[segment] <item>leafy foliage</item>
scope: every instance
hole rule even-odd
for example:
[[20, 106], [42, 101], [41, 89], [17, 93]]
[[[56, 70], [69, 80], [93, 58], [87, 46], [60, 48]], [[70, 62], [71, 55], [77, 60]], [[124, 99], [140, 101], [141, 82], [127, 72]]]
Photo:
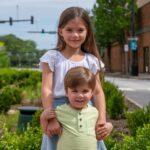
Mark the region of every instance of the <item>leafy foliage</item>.
[[0, 68], [4, 68], [9, 67], [10, 63], [10, 60], [5, 49], [2, 49], [0, 52]]
[[127, 113], [127, 119], [129, 128], [132, 135], [135, 136], [136, 132], [138, 127], [143, 127], [145, 123], [146, 124], [150, 124], [150, 104], [145, 108], [147, 109], [140, 109], [130, 113]]
[[[45, 50], [39, 51], [41, 50], [36, 49], [36, 43], [34, 41], [30, 40], [23, 40], [19, 38], [12, 34], [11, 34], [4, 36], [0, 36], [0, 41], [4, 43], [4, 45], [6, 53], [4, 56], [8, 58], [9, 58], [10, 66], [20, 66], [18, 67], [25, 66], [32, 66], [37, 67], [38, 62], [39, 64], [39, 59], [44, 52], [45, 52]], [[2, 66], [1, 65], [1, 60], [0, 62], [0, 67], [4, 67]], [[0, 57], [1, 59], [1, 55]], [[6, 64], [8, 64], [7, 62]]]
[[108, 81], [104, 81], [103, 87], [105, 95], [106, 101], [106, 107], [108, 114], [110, 117], [110, 118], [114, 119], [118, 119], [122, 117], [123, 115], [124, 117], [125, 107], [125, 101], [124, 103], [125, 98], [123, 94], [118, 88], [117, 86], [116, 86], [112, 83]]
[[94, 4], [93, 13], [93, 20], [95, 29], [95, 33], [98, 45], [102, 47], [107, 47], [115, 42], [118, 42], [122, 44], [125, 40], [125, 35], [124, 35], [126, 30], [129, 30], [131, 22], [130, 23], [131, 13], [131, 7], [132, 9], [131, 2], [133, 1], [129, 0], [97, 0], [95, 6]]
[[119, 143], [116, 143], [114, 147], [109, 150], [150, 150], [150, 124], [146, 124], [142, 127], [138, 128], [137, 133], [136, 131], [136, 135], [135, 137], [129, 136], [124, 136], [124, 138], [123, 142]]
[[12, 104], [19, 104], [25, 98], [30, 100], [33, 99], [39, 100], [40, 96], [41, 82], [41, 72], [37, 71], [29, 70], [24, 70], [6, 69], [0, 69], [0, 112], [5, 112], [9, 109]]
[[27, 130], [24, 133], [20, 134], [16, 132], [9, 132], [7, 128], [5, 128], [4, 134], [1, 136], [0, 141], [0, 150], [40, 150], [40, 148], [42, 137], [42, 132], [40, 128], [36, 127], [32, 128], [33, 127], [28, 126]]

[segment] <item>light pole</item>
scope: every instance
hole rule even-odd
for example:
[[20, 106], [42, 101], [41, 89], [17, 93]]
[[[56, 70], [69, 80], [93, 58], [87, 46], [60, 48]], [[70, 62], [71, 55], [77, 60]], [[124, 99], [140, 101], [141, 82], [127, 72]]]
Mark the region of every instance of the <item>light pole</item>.
[[136, 1], [132, 0], [132, 9], [131, 13], [132, 11], [131, 16], [131, 32], [132, 36], [129, 41], [129, 45], [131, 52], [131, 58], [130, 56], [131, 60], [131, 70], [130, 74], [133, 76], [138, 76], [138, 54], [137, 43], [137, 39], [139, 38], [135, 37], [135, 8], [134, 10], [135, 6], [135, 3], [134, 2]]

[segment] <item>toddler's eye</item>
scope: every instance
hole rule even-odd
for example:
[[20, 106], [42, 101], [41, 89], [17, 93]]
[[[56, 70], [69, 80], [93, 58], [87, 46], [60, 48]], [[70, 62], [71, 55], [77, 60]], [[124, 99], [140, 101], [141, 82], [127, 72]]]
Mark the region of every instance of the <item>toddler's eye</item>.
[[76, 93], [78, 91], [76, 90], [72, 90], [73, 93]]
[[83, 90], [83, 93], [88, 93], [90, 91], [86, 89], [87, 90]]
[[65, 30], [68, 32], [72, 32], [72, 29], [69, 28]]

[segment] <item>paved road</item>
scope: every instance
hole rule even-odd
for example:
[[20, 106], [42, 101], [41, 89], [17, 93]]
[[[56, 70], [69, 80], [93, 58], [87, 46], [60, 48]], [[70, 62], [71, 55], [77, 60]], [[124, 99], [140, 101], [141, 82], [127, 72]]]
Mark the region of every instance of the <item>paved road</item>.
[[107, 77], [106, 75], [105, 79], [112, 82], [113, 83], [118, 86], [120, 90], [122, 90], [127, 98], [142, 108], [143, 107], [144, 107], [150, 103], [150, 80], [145, 80], [126, 78], [111, 77]]

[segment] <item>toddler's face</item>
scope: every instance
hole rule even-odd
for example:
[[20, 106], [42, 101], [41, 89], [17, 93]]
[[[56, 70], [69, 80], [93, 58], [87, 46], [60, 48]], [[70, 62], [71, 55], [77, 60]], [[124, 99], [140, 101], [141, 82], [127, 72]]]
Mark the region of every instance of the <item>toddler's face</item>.
[[93, 92], [91, 88], [89, 88], [87, 84], [79, 86], [78, 86], [75, 88], [68, 88], [66, 92], [66, 96], [68, 97], [70, 104], [70, 106], [76, 109], [79, 109], [86, 108], [88, 103], [91, 98], [93, 94]]

